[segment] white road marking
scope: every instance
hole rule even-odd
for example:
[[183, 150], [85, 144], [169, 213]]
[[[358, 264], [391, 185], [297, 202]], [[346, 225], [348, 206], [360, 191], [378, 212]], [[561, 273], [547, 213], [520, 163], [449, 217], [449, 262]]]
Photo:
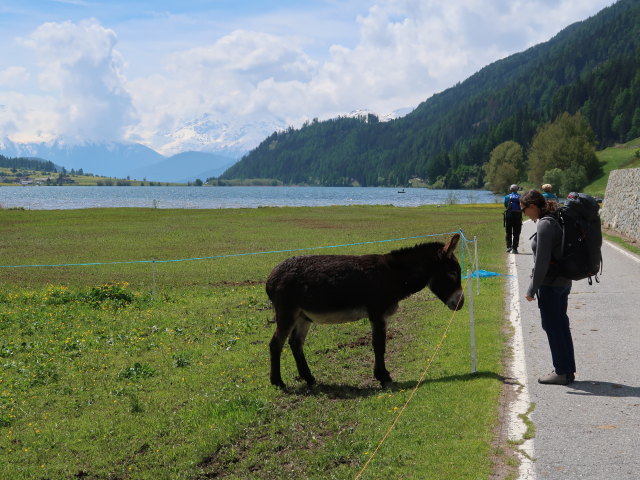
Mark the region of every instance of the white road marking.
[[508, 279], [509, 289], [509, 303], [510, 321], [514, 331], [511, 342], [512, 354], [511, 374], [520, 385], [516, 389], [516, 398], [509, 407], [508, 416], [509, 427], [508, 432], [509, 441], [523, 442], [518, 448], [517, 452], [520, 462], [517, 480], [535, 480], [536, 476], [534, 466], [534, 439], [524, 440], [524, 435], [528, 427], [520, 416], [527, 414], [530, 406], [530, 400], [527, 383], [527, 375], [520, 309], [519, 286], [515, 255], [509, 255], [509, 275]]
[[637, 262], [640, 263], [640, 257], [639, 257], [628, 251], [621, 248], [615, 244], [607, 240], [604, 240], [604, 243], [618, 251], [618, 252], [623, 254], [628, 257]]

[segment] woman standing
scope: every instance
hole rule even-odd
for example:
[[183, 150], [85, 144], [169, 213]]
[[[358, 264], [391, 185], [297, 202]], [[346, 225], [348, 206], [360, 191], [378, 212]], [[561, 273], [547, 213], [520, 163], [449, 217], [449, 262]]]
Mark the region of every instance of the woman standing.
[[545, 198], [539, 191], [531, 190], [522, 195], [520, 202], [523, 213], [537, 223], [536, 234], [533, 238], [531, 245], [534, 256], [534, 266], [525, 297], [530, 302], [534, 300], [534, 296], [537, 295], [543, 328], [547, 335], [554, 368], [553, 372], [538, 379], [539, 383], [548, 384], [566, 385], [574, 381], [576, 369], [573, 344], [567, 312], [568, 298], [572, 284], [571, 280], [557, 275], [549, 270], [553, 258], [560, 258], [562, 241], [562, 229], [556, 219], [548, 215], [548, 206]]

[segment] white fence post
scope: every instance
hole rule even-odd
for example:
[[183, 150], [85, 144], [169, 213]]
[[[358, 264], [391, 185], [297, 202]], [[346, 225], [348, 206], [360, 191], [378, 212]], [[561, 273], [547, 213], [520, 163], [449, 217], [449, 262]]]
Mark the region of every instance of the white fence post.
[[471, 353], [471, 358], [472, 366], [471, 373], [477, 373], [476, 362], [476, 356], [475, 333], [474, 317], [473, 300], [473, 288], [470, 269], [467, 272], [467, 277], [469, 280], [468, 287], [469, 293], [468, 297], [469, 304], [470, 326]]
[[152, 262], [152, 296], [155, 301], [156, 298], [156, 265], [155, 258]]
[[475, 263], [476, 281], [476, 285], [477, 295], [481, 294], [480, 293], [479, 269], [478, 250], [478, 245], [477, 238], [478, 237], [474, 236], [474, 253]]

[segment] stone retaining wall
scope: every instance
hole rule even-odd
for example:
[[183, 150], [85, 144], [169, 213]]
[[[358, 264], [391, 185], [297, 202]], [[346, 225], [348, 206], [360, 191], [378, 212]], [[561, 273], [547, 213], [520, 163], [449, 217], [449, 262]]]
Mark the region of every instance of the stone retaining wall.
[[608, 181], [605, 196], [600, 214], [603, 225], [635, 240], [640, 242], [640, 168], [635, 168], [631, 169], [611, 170]]

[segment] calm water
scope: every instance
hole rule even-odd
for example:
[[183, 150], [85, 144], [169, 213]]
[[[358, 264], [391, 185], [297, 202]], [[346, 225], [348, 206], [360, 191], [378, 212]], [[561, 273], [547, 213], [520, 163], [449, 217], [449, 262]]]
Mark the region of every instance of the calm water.
[[407, 189], [402, 193], [396, 188], [302, 187], [117, 187], [54, 187], [38, 186], [18, 187], [0, 187], [0, 208], [19, 207], [42, 210], [115, 207], [179, 208], [186, 209], [253, 208], [268, 206], [318, 206], [341, 205], [377, 205], [416, 206], [432, 204], [465, 203], [496, 203], [497, 197], [490, 192], [481, 190], [451, 190]]

